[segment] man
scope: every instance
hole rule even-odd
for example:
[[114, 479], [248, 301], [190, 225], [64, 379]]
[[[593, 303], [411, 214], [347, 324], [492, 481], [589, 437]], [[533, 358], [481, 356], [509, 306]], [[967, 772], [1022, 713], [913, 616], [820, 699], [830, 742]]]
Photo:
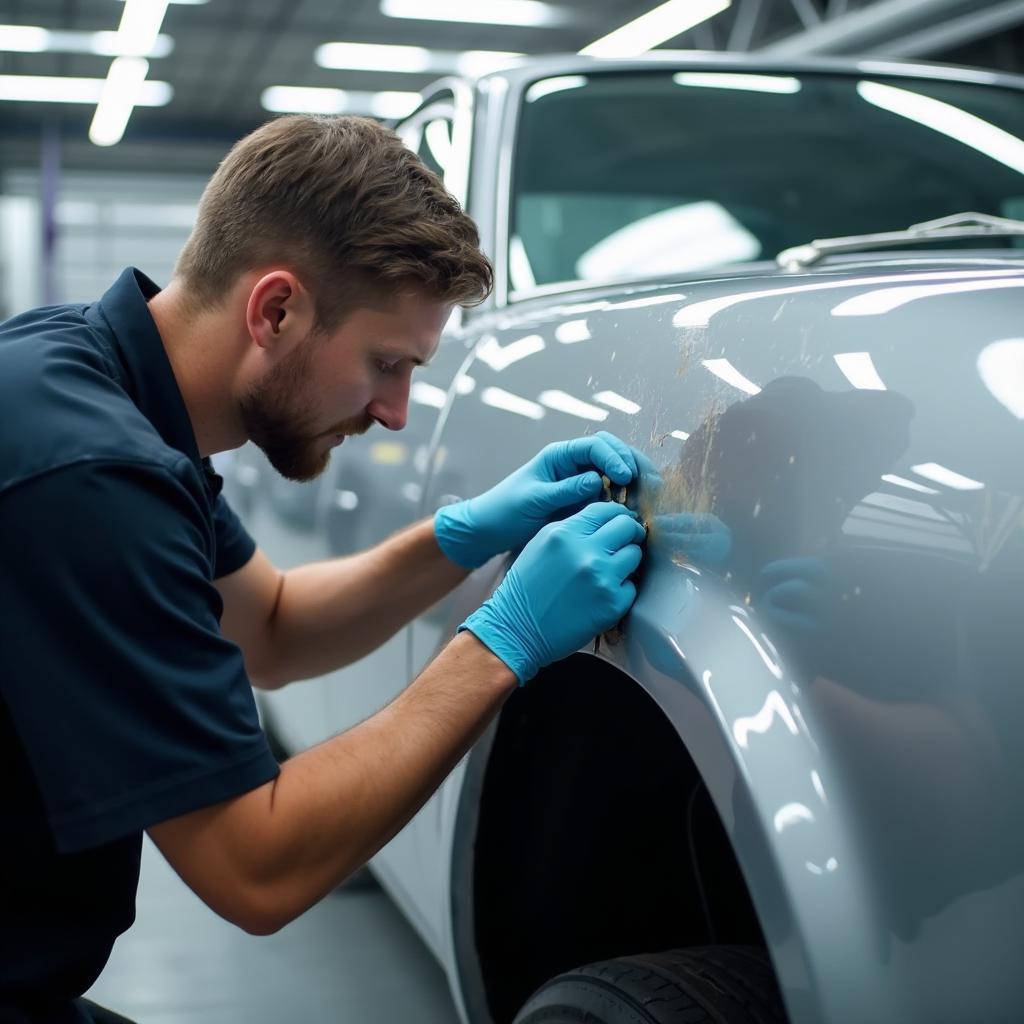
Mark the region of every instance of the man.
[[[362, 556], [278, 572], [259, 551], [221, 497], [207, 457], [251, 440], [291, 479], [311, 479], [323, 470], [333, 446], [375, 424], [398, 431], [405, 423], [411, 372], [431, 357], [453, 305], [481, 301], [492, 281], [474, 226], [438, 181], [388, 130], [363, 119], [297, 117], [274, 120], [235, 146], [204, 191], [195, 227], [166, 291], [129, 268], [98, 303], [33, 310], [0, 325], [0, 533], [4, 570], [0, 577], [0, 766], [4, 781], [5, 840], [0, 851], [0, 1020], [29, 1023], [118, 1019], [81, 999], [133, 917], [142, 831], [147, 831], [185, 882], [215, 911], [252, 933], [271, 933], [301, 913], [367, 860], [405, 824], [470, 746], [515, 686], [617, 622], [632, 604], [643, 529], [625, 508], [597, 502], [602, 472], [621, 485], [638, 472], [633, 451], [609, 434], [553, 445], [489, 492], [419, 523]], [[258, 724], [250, 683], [268, 687], [318, 675], [366, 654], [496, 554], [522, 549], [504, 581], [431, 665], [394, 702], [360, 725], [277, 767]]]

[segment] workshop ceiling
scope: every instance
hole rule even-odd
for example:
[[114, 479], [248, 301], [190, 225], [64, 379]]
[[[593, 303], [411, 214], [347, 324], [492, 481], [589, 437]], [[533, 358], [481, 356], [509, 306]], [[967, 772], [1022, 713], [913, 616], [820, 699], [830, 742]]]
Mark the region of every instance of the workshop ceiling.
[[[173, 40], [173, 51], [150, 61], [149, 79], [171, 83], [174, 98], [164, 107], [136, 107], [122, 143], [106, 148], [91, 146], [86, 138], [93, 108], [88, 105], [0, 102], [0, 166], [37, 163], [40, 126], [60, 130], [67, 165], [87, 167], [153, 166], [165, 170], [205, 170], [226, 145], [271, 116], [261, 105], [261, 95], [268, 86], [327, 86], [364, 93], [385, 90], [418, 91], [439, 75], [398, 73], [392, 70], [329, 70], [314, 63], [316, 47], [330, 41], [402, 44], [443, 51], [498, 50], [534, 54], [576, 51], [656, 5], [656, 0], [557, 0], [565, 21], [555, 27], [533, 28], [402, 19], [383, 16], [379, 0], [196, 0], [170, 3], [161, 31]], [[967, 61], [1008, 70], [1024, 70], [1021, 26], [1024, 22], [1024, 2], [1001, 0], [734, 0], [728, 10], [668, 43], [666, 47], [789, 53], [869, 54]], [[120, 0], [0, 0], [0, 25], [32, 25], [60, 31], [116, 31], [122, 7]], [[105, 77], [111, 58], [92, 54], [0, 52], [0, 75]]]

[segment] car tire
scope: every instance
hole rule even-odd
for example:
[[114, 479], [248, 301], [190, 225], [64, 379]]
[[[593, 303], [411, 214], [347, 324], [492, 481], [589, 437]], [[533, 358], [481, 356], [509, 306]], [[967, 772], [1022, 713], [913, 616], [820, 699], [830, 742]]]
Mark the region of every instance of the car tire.
[[621, 958], [590, 964], [556, 976], [535, 992], [516, 1016], [514, 1024], [785, 1024], [787, 1019], [771, 965], [764, 950], [743, 946], [718, 946], [683, 949]]

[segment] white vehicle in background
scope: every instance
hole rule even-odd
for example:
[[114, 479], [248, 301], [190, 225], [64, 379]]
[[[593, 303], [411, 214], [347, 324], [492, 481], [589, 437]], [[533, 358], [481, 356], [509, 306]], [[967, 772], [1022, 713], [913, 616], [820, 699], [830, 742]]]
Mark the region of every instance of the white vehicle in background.
[[[318, 483], [281, 482], [250, 448], [226, 465], [227, 491], [268, 556], [282, 567], [357, 550], [454, 499], [481, 492], [550, 441], [605, 427], [641, 449], [663, 477], [657, 493], [631, 493], [653, 528], [637, 601], [619, 640], [553, 665], [510, 699], [493, 727], [372, 867], [447, 971], [462, 1019], [473, 1024], [590, 1021], [833, 1024], [1019, 1021], [1024, 1011], [1024, 830], [1021, 826], [1024, 644], [1019, 615], [1024, 543], [1024, 80], [959, 69], [862, 62], [775, 63], [702, 57], [614, 61], [551, 57], [471, 81], [442, 80], [397, 129], [466, 204], [496, 265], [496, 290], [487, 304], [452, 319], [435, 360], [413, 382], [408, 429], [348, 440]], [[287, 749], [298, 750], [367, 717], [412, 680], [501, 576], [500, 559], [473, 574], [462, 587], [366, 659], [320, 680], [261, 696], [268, 723]]]

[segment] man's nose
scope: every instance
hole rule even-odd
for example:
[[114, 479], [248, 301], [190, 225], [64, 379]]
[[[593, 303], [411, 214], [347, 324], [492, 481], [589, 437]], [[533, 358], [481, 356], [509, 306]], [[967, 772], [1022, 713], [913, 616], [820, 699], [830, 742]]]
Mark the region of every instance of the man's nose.
[[372, 417], [385, 428], [394, 431], [403, 429], [407, 423], [409, 394], [409, 382], [407, 378], [401, 383], [397, 382], [377, 395], [369, 405], [367, 410]]

